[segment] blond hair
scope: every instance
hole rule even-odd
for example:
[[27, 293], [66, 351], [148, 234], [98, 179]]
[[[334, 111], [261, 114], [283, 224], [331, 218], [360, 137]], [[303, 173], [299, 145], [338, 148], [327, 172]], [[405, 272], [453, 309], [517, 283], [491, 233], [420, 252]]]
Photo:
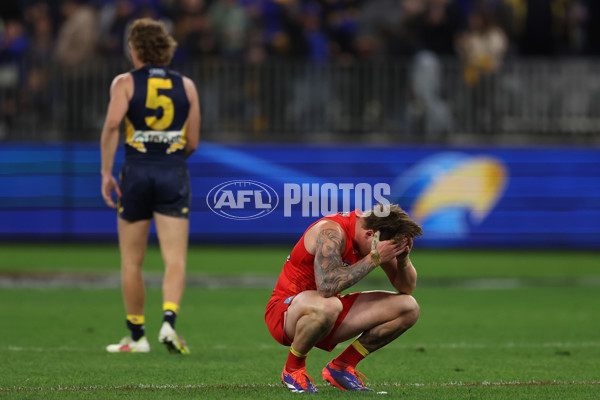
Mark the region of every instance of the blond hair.
[[136, 19], [129, 29], [128, 36], [128, 41], [132, 46], [135, 51], [138, 58], [142, 63], [154, 65], [165, 66], [171, 62], [177, 43], [168, 33], [165, 26], [162, 22], [153, 20], [149, 18]]
[[361, 218], [362, 223], [364, 228], [372, 230], [376, 232], [380, 230], [380, 240], [386, 240], [393, 239], [400, 242], [403, 238], [414, 238], [423, 234], [422, 228], [414, 221], [407, 214], [398, 204], [377, 204], [374, 209], [365, 213]]

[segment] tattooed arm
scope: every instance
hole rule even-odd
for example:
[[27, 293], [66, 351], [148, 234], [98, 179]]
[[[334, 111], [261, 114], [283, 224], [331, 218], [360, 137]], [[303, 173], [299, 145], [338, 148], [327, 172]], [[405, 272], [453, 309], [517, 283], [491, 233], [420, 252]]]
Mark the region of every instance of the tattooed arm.
[[330, 297], [354, 285], [363, 278], [376, 267], [368, 256], [349, 266], [343, 266], [342, 254], [345, 247], [345, 233], [338, 224], [331, 222], [327, 222], [319, 227], [316, 238], [315, 257], [314, 265], [316, 284], [319, 295], [326, 297]]

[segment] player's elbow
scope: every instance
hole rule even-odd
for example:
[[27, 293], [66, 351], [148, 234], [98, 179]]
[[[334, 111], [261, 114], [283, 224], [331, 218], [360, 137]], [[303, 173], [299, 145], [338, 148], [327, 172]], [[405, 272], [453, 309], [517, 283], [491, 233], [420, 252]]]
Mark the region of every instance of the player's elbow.
[[333, 296], [334, 296], [335, 292], [334, 294], [331, 290], [328, 290], [318, 289], [317, 292], [321, 297], [325, 298], [329, 298]]
[[104, 131], [110, 134], [118, 133], [121, 121], [120, 120], [112, 119], [107, 119], [105, 122], [104, 127]]
[[322, 284], [317, 286], [317, 293], [322, 297], [324, 298], [328, 298], [333, 297], [336, 293], [337, 292], [331, 287], [331, 285], [326, 284]]
[[401, 282], [400, 284], [396, 285], [396, 288], [400, 294], [404, 294], [411, 295], [415, 289], [416, 287], [416, 279], [415, 281], [407, 282]]
[[414, 289], [414, 287], [411, 288], [409, 287], [405, 288], [399, 288], [398, 291], [399, 294], [411, 295], [413, 293]]

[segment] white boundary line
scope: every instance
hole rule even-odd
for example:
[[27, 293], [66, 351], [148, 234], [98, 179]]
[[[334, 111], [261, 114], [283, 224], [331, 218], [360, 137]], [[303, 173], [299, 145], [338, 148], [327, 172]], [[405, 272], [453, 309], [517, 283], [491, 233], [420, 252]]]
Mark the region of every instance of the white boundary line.
[[[186, 390], [193, 389], [197, 390], [206, 389], [237, 389], [260, 388], [281, 388], [281, 384], [223, 385], [149, 385], [141, 384], [139, 385], [105, 386], [60, 387], [38, 387], [26, 388], [22, 387], [8, 388], [0, 388], [0, 393], [5, 392], [40, 392], [81, 391], [144, 390]], [[480, 382], [457, 382], [435, 383], [384, 383], [373, 385], [375, 387], [449, 387], [502, 387], [533, 386], [591, 386], [600, 385], [600, 381], [555, 381], [522, 381], [490, 382], [486, 381]], [[318, 384], [315, 386], [322, 387], [330, 386], [327, 384]]]
[[[510, 342], [494, 344], [472, 343], [461, 342], [455, 343], [431, 343], [391, 344], [385, 347], [388, 349], [459, 349], [500, 349], [523, 348], [595, 348], [600, 347], [600, 342], [588, 341], [590, 342], [552, 342], [530, 343], [520, 343]], [[51, 347], [34, 347], [26, 346], [9, 345], [0, 347], [0, 351], [21, 352], [50, 352], [54, 351], [67, 352], [94, 352], [103, 351], [103, 347], [71, 347], [67, 346]], [[221, 350], [244, 348], [243, 346], [231, 346], [220, 344], [215, 344], [211, 346], [195, 346], [196, 349]], [[282, 346], [275, 344], [262, 344], [258, 346], [261, 350], [281, 350]]]

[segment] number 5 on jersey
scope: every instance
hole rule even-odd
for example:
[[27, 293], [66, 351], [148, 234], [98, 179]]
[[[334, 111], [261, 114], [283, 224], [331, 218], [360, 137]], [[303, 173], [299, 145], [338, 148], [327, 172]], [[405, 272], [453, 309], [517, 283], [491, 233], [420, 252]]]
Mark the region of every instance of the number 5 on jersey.
[[145, 121], [148, 127], [154, 130], [166, 130], [171, 124], [174, 117], [174, 108], [173, 101], [167, 95], [157, 93], [159, 89], [172, 89], [172, 83], [171, 79], [155, 78], [149, 78], [148, 80], [146, 104], [146, 107], [153, 110], [157, 110], [159, 107], [163, 109], [162, 117], [151, 116], [145, 117]]

